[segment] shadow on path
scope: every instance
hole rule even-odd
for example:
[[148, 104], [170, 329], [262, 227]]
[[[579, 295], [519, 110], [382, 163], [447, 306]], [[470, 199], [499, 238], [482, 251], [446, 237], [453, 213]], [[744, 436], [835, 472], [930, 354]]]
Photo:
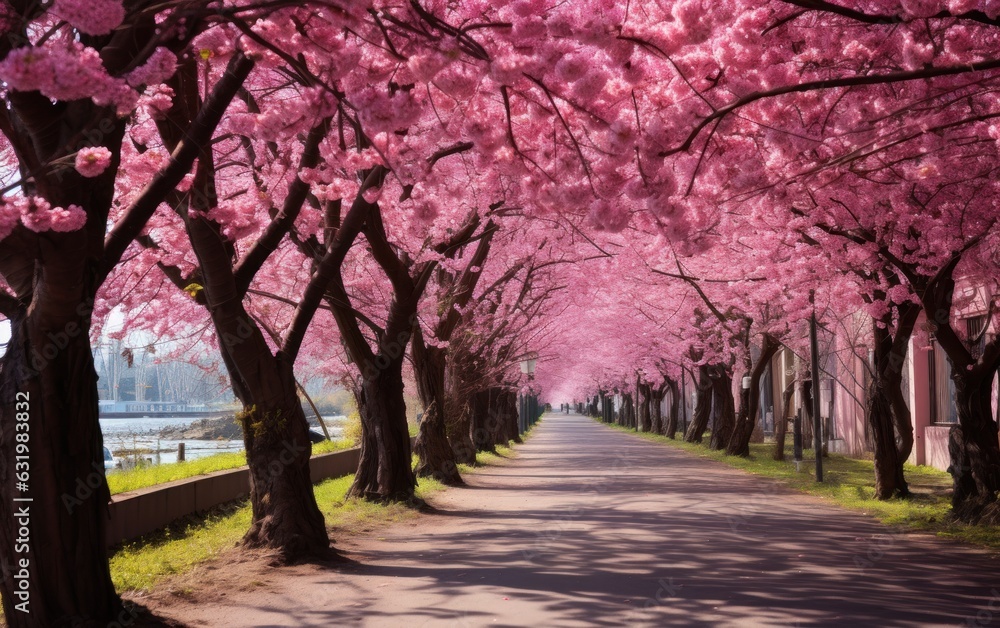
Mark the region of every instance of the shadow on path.
[[[358, 562], [333, 571], [320, 568], [282, 580], [278, 590], [218, 611], [218, 618], [244, 622], [227, 625], [264, 626], [384, 625], [389, 626], [757, 625], [844, 626], [1000, 625], [1000, 569], [986, 553], [929, 537], [899, 534], [873, 521], [720, 464], [616, 431], [579, 416], [549, 414], [513, 462], [470, 475], [474, 487], [451, 489], [434, 502], [438, 510], [413, 524], [391, 527], [380, 540], [361, 543], [353, 557]], [[212, 610], [190, 619], [211, 622]]]

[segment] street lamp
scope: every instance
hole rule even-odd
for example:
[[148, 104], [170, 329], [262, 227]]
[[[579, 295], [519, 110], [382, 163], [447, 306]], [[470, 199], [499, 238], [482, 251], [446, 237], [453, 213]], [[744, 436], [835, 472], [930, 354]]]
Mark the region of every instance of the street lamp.
[[521, 373], [528, 375], [528, 380], [531, 381], [533, 377], [536, 367], [538, 354], [534, 352], [530, 352], [524, 356], [524, 358], [520, 363]]

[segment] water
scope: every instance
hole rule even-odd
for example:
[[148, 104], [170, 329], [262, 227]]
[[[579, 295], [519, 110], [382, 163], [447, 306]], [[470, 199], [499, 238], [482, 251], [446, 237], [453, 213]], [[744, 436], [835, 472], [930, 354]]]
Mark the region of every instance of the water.
[[[186, 459], [190, 460], [221, 453], [243, 451], [243, 440], [170, 440], [158, 438], [160, 431], [165, 428], [183, 428], [209, 416], [191, 416], [187, 417], [171, 417], [111, 419], [99, 419], [105, 444], [118, 457], [122, 449], [151, 449], [154, 453], [143, 455], [154, 463], [161, 464], [177, 462], [178, 443], [185, 442]], [[333, 439], [343, 437], [345, 416], [323, 416], [324, 420]]]

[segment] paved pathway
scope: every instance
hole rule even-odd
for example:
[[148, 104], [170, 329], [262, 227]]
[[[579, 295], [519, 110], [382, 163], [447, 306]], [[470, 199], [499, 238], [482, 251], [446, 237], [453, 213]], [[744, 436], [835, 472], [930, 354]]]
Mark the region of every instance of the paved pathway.
[[926, 536], [898, 535], [872, 521], [719, 464], [606, 428], [584, 417], [550, 414], [510, 465], [490, 468], [470, 478], [471, 487], [449, 490], [433, 501], [441, 512], [378, 531], [379, 540], [340, 542], [357, 563], [336, 568], [302, 567], [274, 574], [275, 586], [255, 594], [235, 594], [218, 604], [157, 609], [193, 625], [272, 626], [549, 626], [694, 625], [871, 626], [1000, 625], [1000, 562], [984, 553]]

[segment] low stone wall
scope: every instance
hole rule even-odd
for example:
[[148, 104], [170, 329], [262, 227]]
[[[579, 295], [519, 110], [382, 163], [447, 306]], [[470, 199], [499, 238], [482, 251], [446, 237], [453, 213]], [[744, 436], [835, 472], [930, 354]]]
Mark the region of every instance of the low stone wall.
[[[109, 547], [140, 537], [160, 529], [185, 516], [205, 511], [232, 501], [247, 498], [249, 494], [249, 471], [246, 466], [237, 469], [221, 471], [115, 495], [109, 505], [110, 517], [106, 538]], [[310, 462], [310, 474], [313, 481], [317, 482], [354, 473], [357, 469], [360, 457], [360, 448], [313, 456]]]

